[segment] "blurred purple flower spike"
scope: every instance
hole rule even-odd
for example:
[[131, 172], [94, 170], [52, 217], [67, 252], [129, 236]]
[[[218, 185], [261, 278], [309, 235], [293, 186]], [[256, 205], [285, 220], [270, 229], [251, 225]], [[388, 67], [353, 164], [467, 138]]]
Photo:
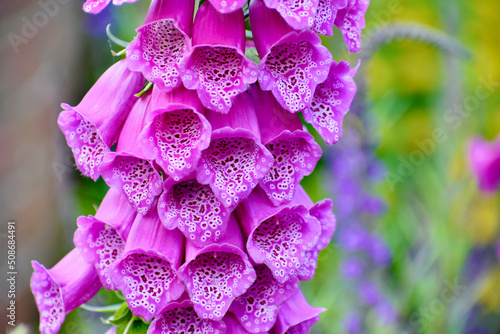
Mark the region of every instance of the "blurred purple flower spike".
[[476, 178], [477, 178], [480, 189], [486, 192], [494, 192], [498, 190], [500, 183], [500, 135], [494, 142], [488, 142], [481, 138], [474, 138], [469, 144], [468, 152], [469, 164]]

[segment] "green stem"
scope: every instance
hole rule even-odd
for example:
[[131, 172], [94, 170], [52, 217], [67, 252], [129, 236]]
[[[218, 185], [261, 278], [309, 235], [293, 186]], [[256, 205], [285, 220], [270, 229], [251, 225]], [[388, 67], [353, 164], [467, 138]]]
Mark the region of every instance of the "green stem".
[[123, 333], [123, 334], [127, 334], [134, 321], [139, 317], [136, 316], [132, 316], [132, 317], [126, 327]]
[[106, 32], [109, 39], [116, 44], [126, 48], [129, 44], [129, 43], [118, 38], [112, 34], [110, 29], [111, 25], [112, 24], [108, 24], [106, 28]]
[[104, 306], [93, 306], [84, 304], [79, 307], [81, 308], [88, 311], [95, 312], [103, 313], [112, 312], [116, 312], [122, 305], [123, 304], [119, 304]]
[[247, 30], [245, 31], [246, 35], [246, 38], [249, 39], [253, 40], [253, 35], [252, 31]]
[[138, 97], [140, 97], [144, 95], [146, 93], [152, 88], [153, 84], [152, 82], [147, 82], [147, 83], [141, 92], [138, 93], [133, 96]]

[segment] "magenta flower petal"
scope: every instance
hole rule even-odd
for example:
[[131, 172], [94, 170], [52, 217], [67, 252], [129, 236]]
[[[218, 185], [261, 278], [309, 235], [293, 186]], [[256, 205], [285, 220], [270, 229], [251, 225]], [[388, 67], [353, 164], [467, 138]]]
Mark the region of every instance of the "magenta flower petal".
[[[188, 299], [181, 302], [171, 302], [155, 319], [148, 330], [147, 334], [162, 334], [185, 333], [208, 334], [226, 334], [226, 324], [222, 321], [216, 321], [209, 319], [203, 319], [198, 316], [195, 311], [192, 303]], [[232, 332], [228, 332], [228, 334], [232, 334]]]
[[230, 13], [240, 9], [244, 6], [247, 1], [248, 0], [209, 0], [212, 5], [216, 9], [221, 13]]
[[177, 180], [184, 178], [196, 169], [202, 151], [209, 147], [211, 135], [211, 125], [198, 110], [204, 110], [195, 92], [181, 87], [169, 93], [163, 93], [154, 87], [153, 92], [152, 112], [148, 115], [150, 120], [139, 136], [139, 142], [141, 146], [143, 155], [150, 160], [155, 160], [158, 164], [168, 175]]
[[317, 203], [309, 209], [310, 215], [317, 218], [321, 225], [321, 233], [317, 243], [313, 248], [305, 253], [305, 258], [304, 263], [299, 270], [298, 278], [301, 280], [308, 280], [313, 278], [316, 270], [319, 252], [327, 247], [331, 240], [335, 231], [336, 225], [336, 218], [333, 212], [333, 202], [328, 198]]
[[500, 135], [495, 141], [490, 143], [481, 138], [475, 138], [469, 143], [468, 152], [468, 156], [469, 164], [473, 173], [477, 179], [481, 190], [487, 192], [494, 192], [499, 188], [500, 182]]
[[101, 165], [100, 170], [105, 182], [111, 187], [114, 187], [122, 192], [137, 211], [145, 215], [155, 202], [156, 197], [160, 195], [162, 190], [162, 178], [158, 170], [151, 160], [147, 160], [143, 155], [137, 139], [144, 127], [147, 115], [150, 111], [150, 107], [151, 93], [139, 99], [133, 108], [124, 126], [118, 143], [116, 152], [106, 154]]
[[314, 22], [318, 5], [318, 0], [264, 0], [265, 4], [270, 8], [276, 9], [287, 23], [296, 30], [308, 29], [312, 27]]
[[204, 247], [218, 240], [225, 235], [228, 221], [230, 216], [230, 210], [225, 208], [213, 192], [209, 185], [205, 185], [199, 184], [195, 179], [178, 182], [175, 182], [171, 177], [165, 181], [164, 187], [164, 191], [159, 200], [158, 205], [158, 212], [164, 226], [169, 229], [178, 228], [185, 235], [186, 239], [198, 247]]
[[[111, 3], [111, 0], [87, 0], [83, 6], [83, 8], [85, 12], [93, 14], [97, 14], [101, 12], [105, 7]], [[124, 3], [132, 3], [137, 1], [139, 0], [113, 0], [113, 4], [116, 5], [121, 5]]]
[[297, 289], [292, 297], [283, 303], [278, 313], [278, 318], [274, 330], [274, 334], [309, 334], [311, 326], [318, 321], [320, 313], [326, 311], [326, 309], [313, 307], [309, 305], [300, 289]]
[[198, 248], [188, 241], [186, 248], [186, 263], [178, 270], [178, 276], [184, 283], [198, 315], [204, 319], [221, 320], [224, 316], [235, 298], [246, 292], [256, 279], [256, 274], [244, 251], [243, 238], [235, 215], [231, 215], [228, 225], [228, 230], [225, 237], [215, 243], [202, 248]]
[[258, 123], [253, 106], [248, 95], [244, 93], [239, 95], [231, 111], [228, 115], [207, 111], [207, 119], [211, 122], [213, 130], [211, 146], [202, 153], [197, 172], [197, 181], [202, 184], [210, 184], [214, 193], [224, 206], [232, 210], [247, 197], [258, 183], [269, 171], [273, 162], [273, 158], [271, 154], [260, 142]]
[[344, 8], [339, 10], [334, 23], [341, 30], [346, 44], [350, 52], [359, 52], [361, 48], [361, 32], [365, 27], [365, 14], [369, 5], [369, 0], [349, 0], [349, 4]]
[[333, 28], [336, 17], [339, 10], [344, 8], [348, 6], [348, 0], [319, 0], [317, 10], [312, 29], [315, 33], [322, 35], [329, 36], [333, 34]]
[[227, 332], [233, 334], [247, 334], [249, 333], [242, 325], [238, 320], [235, 315], [230, 312], [229, 312], [224, 316], [223, 320], [227, 327]]
[[67, 314], [77, 307], [86, 302], [93, 297], [102, 286], [98, 276], [93, 267], [84, 260], [78, 249], [74, 249], [69, 253], [52, 268], [47, 269], [36, 261], [32, 261], [34, 272], [31, 278], [31, 289], [35, 298], [40, 314], [40, 333], [45, 334], [52, 334], [59, 333], [60, 328], [64, 321]]
[[184, 286], [178, 279], [176, 274], [183, 257], [184, 242], [182, 234], [176, 230], [168, 230], [163, 227], [156, 211], [152, 210], [146, 216], [137, 215], [127, 240], [121, 260], [111, 265], [109, 274], [116, 288], [122, 291], [129, 307], [133, 314], [142, 317], [148, 321], [155, 317], [170, 302], [180, 297], [184, 291]]
[[250, 20], [253, 31], [254, 39], [261, 61], [259, 65], [259, 74], [258, 81], [262, 90], [271, 91], [283, 108], [291, 112], [295, 113], [306, 108], [311, 104], [316, 86], [327, 78], [332, 58], [328, 49], [321, 45], [321, 39], [310, 30], [297, 32], [289, 28], [277, 12], [266, 7], [261, 0], [256, 0], [251, 3], [250, 10]]
[[265, 263], [271, 270], [276, 280], [282, 283], [297, 276], [300, 268], [304, 264], [306, 251], [312, 249], [317, 242], [321, 229], [318, 219], [310, 215], [306, 207], [311, 201], [303, 189], [299, 187], [295, 196], [289, 204], [275, 207], [261, 188], [257, 187], [248, 198], [236, 210], [248, 238], [247, 245], [247, 252], [255, 263]]
[[353, 79], [359, 65], [352, 70], [346, 60], [339, 63], [333, 63], [327, 79], [317, 87], [311, 106], [304, 110], [303, 115], [305, 121], [312, 124], [328, 145], [337, 143], [341, 136], [343, 119], [349, 110], [356, 92], [356, 85]]
[[136, 212], [125, 197], [117, 190], [111, 188], [103, 200], [95, 217], [91, 216], [87, 217], [79, 217], [77, 221], [78, 228], [74, 236], [74, 240], [75, 246], [79, 249], [81, 254], [86, 261], [94, 266], [105, 289], [110, 290], [116, 290], [108, 274], [108, 270], [111, 264], [121, 258], [126, 240], [132, 224], [136, 216]]
[[236, 96], [245, 91], [247, 85], [257, 81], [257, 66], [244, 56], [245, 44], [245, 20], [242, 10], [227, 14], [220, 14], [209, 2], [205, 2], [200, 8], [195, 19], [193, 35], [193, 47], [183, 60], [181, 66], [182, 80], [186, 88], [196, 90], [204, 106], [210, 109], [223, 113], [228, 113]]
[[253, 85], [249, 91], [255, 106], [259, 106], [257, 113], [262, 140], [266, 147], [274, 155], [274, 163], [271, 169], [259, 183], [276, 207], [281, 204], [290, 202], [294, 195], [296, 188], [305, 175], [309, 175], [314, 169], [322, 154], [321, 148], [310, 134], [304, 131], [298, 114], [292, 114], [282, 108], [270, 92], [264, 92], [257, 85]]
[[250, 333], [259, 333], [268, 332], [275, 324], [280, 305], [293, 295], [298, 288], [298, 281], [295, 277], [284, 283], [281, 283], [276, 280], [268, 267], [264, 265], [260, 265], [255, 268], [257, 276], [255, 283], [249, 289], [246, 293], [238, 297], [231, 305], [230, 310], [236, 317], [242, 326]]
[[99, 79], [75, 108], [66, 104], [62, 105], [64, 111], [59, 115], [58, 124], [66, 138], [68, 144], [73, 152], [77, 166], [83, 174], [95, 180], [99, 178], [100, 174], [98, 169], [104, 156], [119, 137], [121, 129], [133, 104], [137, 99], [134, 95], [142, 89], [144, 82], [142, 75], [129, 71], [125, 61], [119, 61], [108, 69]]
[[192, 21], [194, 9], [194, 0], [185, 0], [181, 1], [171, 0], [154, 0], [151, 4], [144, 25], [137, 29], [137, 37], [127, 46], [127, 57], [128, 65], [130, 70], [142, 72], [147, 80], [154, 83], [159, 88], [165, 91], [169, 91], [180, 86], [182, 82], [180, 76], [179, 65], [187, 50], [191, 48], [191, 42], [190, 35], [192, 31]]

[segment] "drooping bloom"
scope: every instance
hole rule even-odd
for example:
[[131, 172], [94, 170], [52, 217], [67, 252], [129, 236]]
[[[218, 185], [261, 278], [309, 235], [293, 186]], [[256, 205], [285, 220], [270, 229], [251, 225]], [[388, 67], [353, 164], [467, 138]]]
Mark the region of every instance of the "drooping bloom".
[[133, 222], [136, 216], [136, 212], [127, 199], [118, 190], [111, 188], [103, 200], [95, 216], [79, 217], [77, 221], [78, 228], [74, 236], [74, 240], [75, 246], [79, 249], [81, 254], [86, 261], [94, 266], [105, 289], [110, 290], [115, 290], [115, 287], [110, 278], [108, 272], [110, 266], [115, 262], [121, 258], [127, 237]]
[[203, 247], [213, 243], [221, 238], [225, 235], [228, 221], [230, 217], [231, 210], [225, 207], [215, 195], [209, 185], [204, 185], [197, 182], [194, 177], [184, 181], [177, 182], [172, 178], [168, 178], [164, 184], [164, 191], [159, 199], [158, 206], [158, 212], [164, 226], [169, 229], [173, 229], [178, 228], [185, 236], [188, 241], [199, 247]]
[[318, 219], [321, 225], [321, 233], [317, 242], [312, 249], [306, 252], [305, 255], [304, 264], [300, 267], [298, 276], [300, 280], [309, 280], [313, 278], [316, 270], [318, 258], [320, 251], [326, 248], [332, 239], [336, 226], [336, 219], [333, 213], [333, 202], [329, 199], [325, 199], [313, 205], [311, 201], [309, 205], [309, 211], [310, 215]]
[[351, 70], [349, 65], [346, 61], [342, 61], [337, 64], [334, 60], [331, 66], [328, 77], [324, 82], [317, 86], [311, 105], [303, 111], [303, 116], [305, 121], [312, 124], [327, 144], [331, 145], [338, 142], [342, 133], [342, 125], [344, 116], [346, 115], [350, 108], [356, 92], [356, 85], [353, 79], [359, 66]]
[[113, 65], [104, 73], [76, 107], [72, 107], [66, 104], [62, 104], [63, 112], [59, 115], [58, 124], [66, 138], [68, 144], [72, 149], [77, 167], [84, 175], [96, 180], [100, 177], [99, 167], [105, 154], [110, 151], [110, 147], [116, 143], [123, 125], [131, 108], [137, 99], [134, 94], [140, 92], [145, 82], [142, 75], [127, 70], [126, 60], [122, 60]]
[[101, 12], [105, 7], [109, 5], [109, 3], [113, 2], [113, 5], [121, 5], [124, 3], [132, 3], [137, 1], [139, 0], [87, 0], [83, 6], [84, 11], [88, 13], [95, 14], [97, 14]]
[[275, 9], [280, 13], [283, 18], [293, 29], [298, 30], [308, 29], [313, 26], [318, 6], [318, 0], [264, 0], [265, 4], [270, 8]]
[[79, 249], [73, 249], [51, 269], [47, 269], [36, 261], [32, 261], [34, 272], [31, 278], [31, 289], [35, 298], [40, 315], [40, 324], [39, 329], [42, 334], [54, 334], [59, 333], [60, 328], [67, 314], [93, 297], [102, 286], [98, 276], [93, 266], [87, 263], [81, 255]]
[[147, 94], [139, 99], [133, 107], [131, 112], [123, 128], [117, 147], [116, 152], [111, 152], [106, 154], [101, 165], [100, 170], [104, 180], [109, 186], [114, 187], [119, 190], [124, 194], [135, 209], [140, 213], [145, 214], [152, 208], [155, 203], [155, 198], [161, 194], [162, 188], [162, 178], [158, 169], [152, 161], [145, 158], [141, 148], [137, 139], [144, 127], [148, 114], [150, 111], [151, 94]]
[[227, 332], [226, 325], [223, 321], [216, 321], [209, 319], [203, 319], [198, 316], [194, 309], [192, 302], [188, 299], [185, 299], [180, 302], [173, 302], [167, 305], [152, 322], [147, 333], [152, 334], [190, 333], [203, 334], [218, 334], [233, 333], [231, 332]]
[[310, 215], [305, 205], [311, 201], [303, 189], [299, 186], [296, 194], [290, 203], [275, 207], [261, 188], [257, 187], [248, 198], [237, 208], [238, 216], [248, 238], [247, 245], [247, 252], [255, 263], [265, 263], [270, 269], [276, 280], [283, 283], [297, 276], [305, 260], [306, 252], [312, 249], [318, 240], [321, 232], [321, 225], [317, 218]]
[[270, 92], [262, 91], [256, 83], [251, 86], [249, 91], [256, 109], [262, 141], [265, 146], [274, 155], [274, 163], [270, 170], [259, 183], [275, 206], [285, 204], [291, 201], [299, 184], [303, 177], [312, 173], [322, 154], [320, 146], [314, 140], [313, 136], [304, 130], [298, 114], [292, 114], [282, 108]]
[[203, 114], [204, 109], [195, 91], [191, 91], [180, 87], [168, 93], [162, 92], [154, 86], [152, 94], [151, 109], [147, 116], [146, 125], [139, 136], [138, 141], [145, 158], [155, 161], [168, 175], [176, 180], [180, 180], [193, 172], [197, 167], [202, 151], [208, 147], [210, 143], [212, 127]]
[[269, 171], [273, 163], [273, 156], [261, 143], [257, 117], [252, 103], [248, 94], [242, 93], [236, 99], [230, 112], [226, 115], [207, 110], [206, 115], [212, 126], [212, 140], [209, 148], [203, 151], [197, 170], [197, 181], [202, 184], [209, 184], [215, 194], [221, 203], [232, 211], [239, 203], [245, 199]]
[[314, 307], [309, 305], [300, 289], [297, 289], [292, 297], [283, 303], [278, 313], [278, 316], [276, 324], [273, 330], [273, 334], [283, 334], [287, 333], [292, 334], [308, 334], [311, 328], [319, 319], [319, 315], [327, 309]]
[[259, 67], [259, 74], [258, 81], [262, 90], [271, 91], [283, 108], [293, 113], [300, 111], [308, 107], [312, 102], [316, 86], [327, 79], [332, 57], [328, 49], [321, 45], [321, 39], [310, 30], [296, 31], [285, 22], [278, 12], [267, 7], [262, 0], [252, 0], [250, 7], [250, 21], [252, 28], [255, 45], [261, 60]]
[[193, 47], [185, 57], [181, 64], [182, 80], [186, 88], [196, 90], [204, 106], [212, 110], [223, 113], [228, 113], [236, 97], [246, 90], [246, 85], [256, 82], [257, 76], [257, 68], [255, 64], [245, 57], [245, 19], [242, 9], [228, 14], [219, 13], [210, 2], [205, 2], [199, 9], [196, 15], [193, 32]]
[[369, 5], [369, 0], [349, 0], [347, 6], [339, 10], [337, 13], [334, 24], [341, 30], [346, 44], [350, 52], [359, 52], [361, 48], [361, 33], [365, 26], [365, 14]]
[[171, 301], [178, 299], [185, 290], [183, 285], [176, 276], [177, 271], [183, 258], [184, 242], [182, 234], [177, 230], [168, 230], [163, 227], [156, 211], [152, 209], [146, 216], [138, 214], [130, 232], [121, 259], [113, 264], [108, 272], [116, 288], [122, 291], [129, 307], [133, 314], [141, 317], [148, 321], [154, 317]]
[[319, 0], [315, 18], [314, 19], [314, 23], [312, 29], [317, 34], [329, 36], [333, 34], [333, 28], [338, 11], [346, 7], [347, 7], [349, 0]]
[[225, 236], [217, 242], [202, 248], [198, 248], [188, 241], [186, 245], [186, 263], [178, 270], [178, 276], [184, 283], [198, 315], [204, 319], [221, 320], [224, 316], [235, 298], [246, 292], [256, 279], [256, 274], [244, 251], [243, 238], [235, 215], [232, 214], [228, 224], [228, 230]]
[[293, 278], [283, 283], [278, 282], [274, 277], [272, 273], [266, 265], [260, 265], [255, 268], [257, 276], [255, 283], [250, 287], [246, 293], [240, 296], [231, 304], [230, 309], [242, 326], [250, 333], [264, 333], [270, 331], [276, 321], [279, 308], [283, 303], [293, 295], [298, 288], [298, 278]]
[[192, 20], [195, 0], [153, 0], [151, 4], [143, 26], [137, 29], [137, 37], [127, 46], [127, 61], [130, 70], [142, 72], [146, 79], [160, 89], [167, 92], [178, 87], [182, 84], [179, 69], [179, 65], [187, 50], [191, 48]]
[[500, 135], [494, 142], [488, 142], [481, 138], [474, 138], [469, 144], [469, 153], [468, 151], [469, 164], [473, 173], [477, 179], [481, 190], [487, 192], [494, 192], [498, 190], [500, 183]]

